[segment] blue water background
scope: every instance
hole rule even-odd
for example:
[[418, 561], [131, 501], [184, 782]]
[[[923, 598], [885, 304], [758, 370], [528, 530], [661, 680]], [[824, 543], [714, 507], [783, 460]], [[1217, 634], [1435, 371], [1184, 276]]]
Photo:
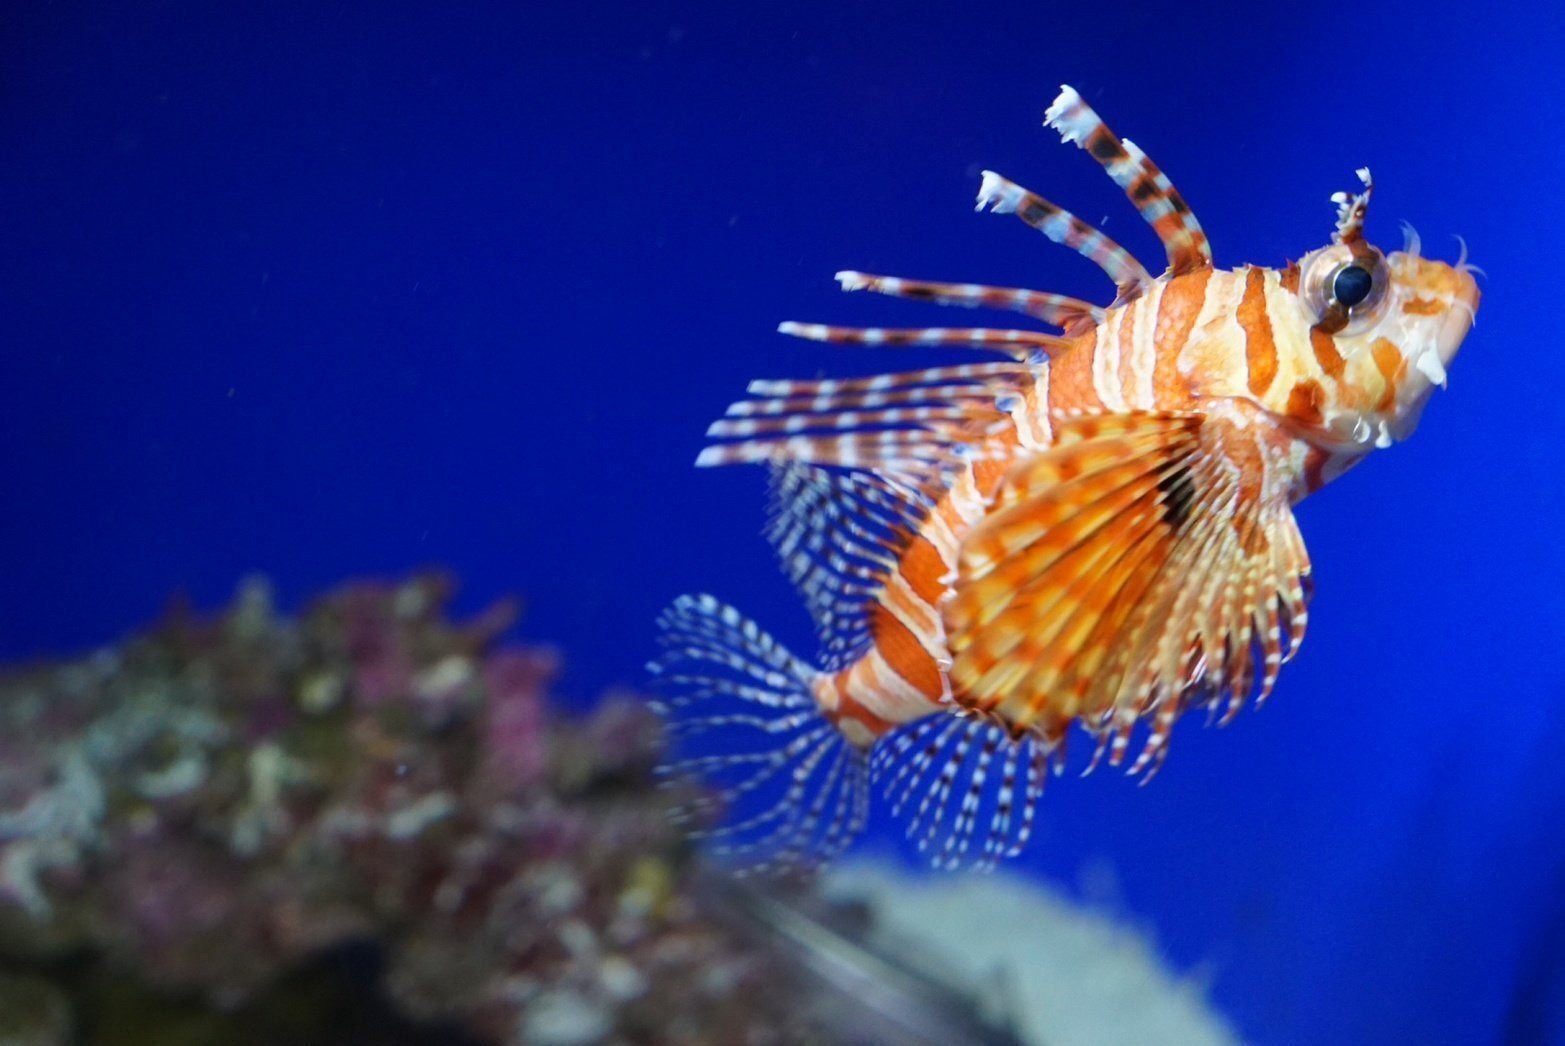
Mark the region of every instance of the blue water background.
[[1156, 242], [1093, 162], [1038, 125], [1057, 84], [1068, 81], [1169, 171], [1201, 216], [1222, 264], [1278, 264], [1326, 241], [1333, 216], [1326, 198], [1368, 163], [1378, 179], [1371, 236], [1397, 247], [1404, 217], [1446, 258], [1462, 233], [1488, 275], [1479, 324], [1418, 432], [1300, 509], [1319, 584], [1308, 642], [1268, 708], [1219, 732], [1184, 723], [1162, 778], [1143, 790], [1109, 772], [1053, 786], [1026, 869], [1068, 884], [1114, 877], [1113, 904], [1151, 932], [1176, 966], [1204, 971], [1245, 1038], [1259, 1043], [1535, 1041], [1565, 998], [1565, 817], [1565, 541], [1561, 541], [1564, 351], [1560, 332], [1565, 29], [1555, 5], [1396, 3], [1297, 5], [520, 4], [109, 3], [7, 4], [0, 34], [0, 653], [12, 657], [89, 649], [153, 617], [172, 588], [215, 607], [247, 572], [266, 572], [289, 606], [344, 577], [447, 563], [464, 579], [463, 607], [519, 591], [529, 606], [518, 636], [560, 644], [571, 660], [563, 692], [581, 704], [610, 683], [638, 684], [658, 607], [687, 589], [719, 593], [804, 650], [809, 626], [760, 539], [762, 476], [691, 469], [704, 427], [753, 377], [864, 373], [908, 360], [781, 339], [778, 319], [920, 324], [952, 320], [934, 307], [840, 295], [830, 277], [839, 268], [1031, 286], [1106, 299], [1109, 286], [1092, 267], [1007, 219], [972, 213], [978, 170], [989, 166], [1064, 203], [1155, 262]]

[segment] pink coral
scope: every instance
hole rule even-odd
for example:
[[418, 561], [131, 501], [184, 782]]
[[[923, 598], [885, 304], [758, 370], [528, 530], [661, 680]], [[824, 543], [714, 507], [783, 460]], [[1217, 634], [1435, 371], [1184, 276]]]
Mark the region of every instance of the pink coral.
[[163, 627], [90, 659], [0, 678], [0, 942], [11, 959], [76, 951], [149, 993], [194, 994], [220, 1010], [256, 1005], [290, 971], [347, 942], [373, 942], [384, 962], [384, 1000], [404, 1017], [453, 1022], [493, 1043], [540, 1041], [581, 1029], [643, 1035], [655, 1024], [677, 1021], [681, 1041], [740, 1041], [759, 1028], [789, 1025], [784, 978], [766, 953], [702, 914], [666, 794], [653, 786], [660, 728], [640, 699], [617, 694], [580, 724], [551, 715], [548, 694], [560, 664], [554, 651], [495, 647], [515, 608], [504, 603], [463, 625], [444, 617], [451, 582], [435, 575], [399, 584], [355, 584], [321, 600], [295, 621], [274, 614], [265, 585], [249, 584], [229, 611], [211, 623], [177, 612]]

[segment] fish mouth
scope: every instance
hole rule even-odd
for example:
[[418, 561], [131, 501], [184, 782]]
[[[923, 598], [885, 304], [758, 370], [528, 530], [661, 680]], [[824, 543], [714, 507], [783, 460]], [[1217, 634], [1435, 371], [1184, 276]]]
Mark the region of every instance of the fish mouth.
[[1436, 340], [1436, 351], [1443, 368], [1450, 365], [1466, 336], [1472, 328], [1480, 295], [1476, 282], [1472, 274], [1464, 269], [1458, 269], [1459, 284]]
[[1398, 408], [1386, 426], [1386, 433], [1391, 439], [1401, 441], [1411, 434], [1433, 389], [1446, 387], [1448, 369], [1474, 323], [1480, 295], [1471, 267], [1466, 265], [1464, 257], [1455, 268], [1456, 288], [1443, 297], [1448, 304], [1432, 344], [1426, 343], [1425, 349], [1411, 360], [1424, 382], [1400, 389]]

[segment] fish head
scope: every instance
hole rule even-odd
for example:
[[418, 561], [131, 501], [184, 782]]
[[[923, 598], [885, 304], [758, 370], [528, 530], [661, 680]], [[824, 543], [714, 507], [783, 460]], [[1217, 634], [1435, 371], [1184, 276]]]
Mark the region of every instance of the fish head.
[[1339, 220], [1333, 242], [1299, 260], [1299, 292], [1317, 354], [1341, 360], [1333, 411], [1323, 421], [1336, 439], [1365, 447], [1385, 446], [1411, 435], [1434, 388], [1446, 385], [1448, 369], [1474, 322], [1480, 296], [1464, 243], [1459, 257], [1449, 263], [1422, 256], [1418, 236], [1406, 225], [1403, 250], [1384, 253], [1364, 239], [1361, 227], [1372, 187], [1367, 169], [1359, 172], [1366, 191], [1356, 195], [1338, 194]]

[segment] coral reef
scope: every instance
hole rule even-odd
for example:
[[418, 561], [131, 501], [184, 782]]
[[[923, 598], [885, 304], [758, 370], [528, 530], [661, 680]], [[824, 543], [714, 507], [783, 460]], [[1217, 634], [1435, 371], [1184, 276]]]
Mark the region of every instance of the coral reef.
[[558, 663], [551, 651], [497, 645], [514, 612], [500, 605], [462, 624], [446, 619], [449, 582], [432, 575], [397, 584], [353, 584], [321, 600], [295, 620], [277, 614], [264, 582], [247, 583], [229, 609], [210, 622], [178, 609], [152, 632], [82, 660], [0, 674], [0, 996], [26, 1001], [7, 1006], [7, 1042], [424, 1042], [571, 1044], [608, 1040], [757, 1043], [807, 1037], [794, 978], [764, 943], [710, 917], [699, 902], [701, 882], [666, 814], [673, 799], [652, 785], [659, 727], [639, 699], [609, 694], [585, 720], [562, 719], [546, 700]]

